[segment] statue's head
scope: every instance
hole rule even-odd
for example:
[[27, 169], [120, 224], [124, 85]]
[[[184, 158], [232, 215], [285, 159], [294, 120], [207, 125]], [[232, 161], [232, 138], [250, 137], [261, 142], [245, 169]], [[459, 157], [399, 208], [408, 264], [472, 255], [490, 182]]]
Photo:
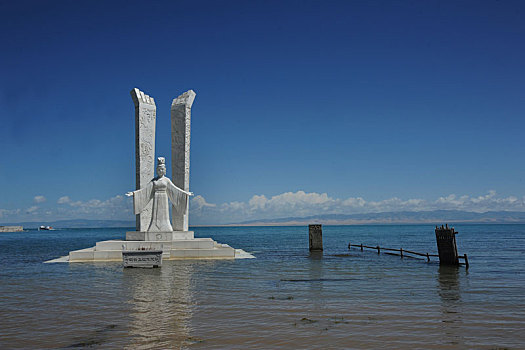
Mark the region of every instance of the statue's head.
[[160, 177], [162, 177], [166, 175], [165, 157], [158, 157], [157, 160], [157, 175]]

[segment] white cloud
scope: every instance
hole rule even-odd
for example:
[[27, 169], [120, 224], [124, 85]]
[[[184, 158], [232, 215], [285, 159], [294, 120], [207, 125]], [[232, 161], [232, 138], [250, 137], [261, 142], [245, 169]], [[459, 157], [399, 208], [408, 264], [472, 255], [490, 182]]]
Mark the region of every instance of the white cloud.
[[398, 211], [423, 211], [443, 209], [479, 212], [494, 211], [525, 211], [525, 197], [520, 199], [514, 196], [504, 197], [498, 197], [496, 192], [491, 190], [485, 195], [475, 196], [450, 194], [434, 200], [427, 200], [415, 198], [405, 200], [395, 197], [378, 201], [368, 201], [360, 197], [353, 197], [340, 199], [328, 196], [327, 193], [307, 193], [303, 191], [284, 193], [268, 198], [264, 195], [255, 195], [246, 202], [234, 202], [218, 204], [209, 204], [202, 195], [195, 197], [191, 203], [191, 212], [190, 216], [192, 224], [232, 223], [262, 219], [311, 216], [325, 214], [353, 214]]
[[214, 207], [217, 205], [213, 204], [207, 203], [204, 197], [200, 195], [196, 195], [198, 196], [193, 197], [191, 201], [191, 205], [194, 210], [199, 210], [203, 208], [204, 207]]
[[521, 200], [514, 196], [504, 197], [497, 197], [496, 191], [490, 190], [487, 194], [475, 197], [471, 197], [467, 195], [463, 195], [458, 198], [455, 194], [451, 194], [445, 197], [440, 197], [433, 203], [435, 207], [434, 209], [452, 209], [476, 212], [497, 211], [523, 211], [525, 207], [525, 197], [521, 199]]
[[33, 214], [37, 211], [39, 207], [37, 206], [32, 206], [28, 208], [27, 207], [26, 212], [28, 214]]
[[0, 209], [0, 218], [8, 218], [17, 215], [19, 215], [21, 211], [21, 209]]
[[113, 220], [134, 220], [134, 215], [132, 209], [132, 199], [119, 195], [104, 200], [94, 199], [83, 201], [73, 201], [67, 195], [59, 198], [55, 207], [51, 207], [41, 208], [35, 205], [25, 209], [0, 209], [0, 218], [5, 222], [49, 220], [74, 219], [90, 219]]
[[350, 198], [343, 200], [341, 204], [344, 206], [350, 207], [361, 208], [366, 204], [366, 202], [363, 198], [359, 197], [355, 198], [356, 197], [350, 197]]
[[35, 196], [33, 200], [34, 200], [35, 203], [42, 203], [46, 201], [46, 198], [45, 197], [41, 195], [36, 195], [38, 196]]
[[59, 198], [58, 203], [61, 204], [67, 204], [67, 206], [59, 206], [57, 210], [61, 217], [95, 219], [105, 219], [128, 220], [133, 219], [132, 206], [132, 199], [119, 195], [115, 196], [105, 200], [93, 199], [85, 201], [73, 201], [67, 196]]
[[71, 201], [69, 197], [67, 196], [62, 196], [64, 197], [60, 197], [57, 202], [59, 204], [65, 204], [70, 202]]
[[[263, 219], [271, 219], [293, 217], [302, 217], [327, 214], [341, 214], [346, 215], [368, 213], [406, 211], [423, 211], [443, 209], [450, 210], [459, 210], [476, 212], [497, 211], [525, 211], [525, 197], [512, 196], [504, 197], [498, 196], [496, 192], [491, 190], [484, 194], [475, 196], [450, 194], [429, 200], [415, 198], [405, 199], [395, 197], [377, 201], [368, 201], [361, 197], [338, 198], [330, 196], [326, 193], [307, 192], [301, 191], [284, 193], [269, 197], [263, 194], [254, 195], [246, 201], [238, 201], [223, 203], [209, 203], [201, 194], [192, 198], [190, 204], [190, 224], [221, 224]], [[59, 197], [56, 207], [41, 209], [35, 205], [25, 209], [0, 209], [0, 217], [4, 222], [31, 221], [46, 219], [98, 219], [133, 220], [132, 199], [119, 195], [107, 199], [73, 200], [68, 196]]]

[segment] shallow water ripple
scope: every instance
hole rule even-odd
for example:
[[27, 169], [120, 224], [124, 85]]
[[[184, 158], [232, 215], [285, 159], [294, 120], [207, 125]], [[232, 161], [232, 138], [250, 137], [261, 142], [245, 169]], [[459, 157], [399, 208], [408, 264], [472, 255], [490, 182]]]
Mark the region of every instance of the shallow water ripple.
[[319, 349], [365, 348], [486, 349], [500, 348], [517, 349], [525, 347], [525, 338], [521, 332], [525, 318], [525, 280], [522, 273], [525, 262], [525, 225], [457, 225], [459, 252], [469, 254], [471, 269], [442, 267], [435, 261], [430, 262], [345, 248], [349, 242], [396, 247], [431, 253], [436, 251], [432, 226], [324, 226], [325, 254], [310, 254], [307, 249], [307, 227], [240, 228], [196, 228], [196, 234], [256, 253], [257, 259], [233, 261], [166, 261], [161, 269], [123, 269], [121, 264], [44, 264], [40, 263], [71, 250], [89, 246], [100, 240], [120, 237], [126, 229], [56, 231], [48, 235], [37, 231], [0, 236], [0, 296], [0, 349], [26, 348], [175, 349]]

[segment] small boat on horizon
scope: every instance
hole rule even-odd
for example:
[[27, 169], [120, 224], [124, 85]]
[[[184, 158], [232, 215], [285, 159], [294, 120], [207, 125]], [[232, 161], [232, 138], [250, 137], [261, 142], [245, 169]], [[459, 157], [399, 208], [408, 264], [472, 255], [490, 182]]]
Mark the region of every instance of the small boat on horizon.
[[41, 230], [56, 230], [53, 227], [49, 226], [48, 226], [43, 225], [39, 226], [38, 230], [40, 231]]

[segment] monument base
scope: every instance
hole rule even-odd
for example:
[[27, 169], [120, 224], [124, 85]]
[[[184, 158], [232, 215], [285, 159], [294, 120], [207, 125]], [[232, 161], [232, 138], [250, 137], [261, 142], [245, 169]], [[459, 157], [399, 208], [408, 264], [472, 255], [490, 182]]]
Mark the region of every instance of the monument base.
[[68, 256], [48, 261], [49, 262], [119, 262], [123, 261], [122, 251], [137, 251], [142, 249], [155, 250], [162, 250], [162, 260], [195, 259], [235, 259], [254, 258], [254, 256], [240, 249], [235, 249], [226, 244], [221, 244], [216, 242], [210, 238], [196, 238], [192, 239], [164, 240], [110, 240], [97, 242], [95, 247], [78, 250], [70, 252]]
[[127, 231], [126, 234], [126, 241], [161, 241], [184, 240], [190, 240], [194, 239], [194, 231], [182, 231], [160, 232], [154, 232], [132, 231]]

